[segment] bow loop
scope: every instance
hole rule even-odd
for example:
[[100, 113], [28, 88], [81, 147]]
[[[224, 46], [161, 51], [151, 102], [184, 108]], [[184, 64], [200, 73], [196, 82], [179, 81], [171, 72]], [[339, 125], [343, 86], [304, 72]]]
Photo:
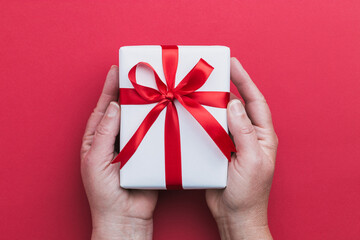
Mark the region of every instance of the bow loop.
[[174, 90], [177, 93], [181, 95], [186, 95], [195, 91], [201, 87], [207, 80], [214, 68], [203, 59], [201, 58], [198, 62], [184, 78], [177, 86]]
[[[161, 81], [158, 75], [154, 69], [151, 65], [145, 62], [139, 62], [139, 63], [132, 67], [129, 72], [128, 76], [130, 81], [139, 95], [145, 100], [151, 103], [158, 102], [162, 99], [163, 99], [162, 95], [165, 95], [167, 92], [167, 88], [165, 84]], [[158, 90], [138, 84], [136, 80], [136, 71], [137, 67], [142, 65], [150, 69], [153, 74], [154, 74], [155, 82], [158, 88]]]

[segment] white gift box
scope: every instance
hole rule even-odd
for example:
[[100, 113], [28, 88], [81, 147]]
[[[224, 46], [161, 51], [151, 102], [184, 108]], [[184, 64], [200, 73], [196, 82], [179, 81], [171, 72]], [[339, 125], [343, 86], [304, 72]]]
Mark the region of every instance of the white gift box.
[[[197, 189], [220, 188], [226, 187], [227, 177], [228, 160], [202, 127], [195, 119], [176, 99], [174, 102], [177, 109], [180, 128], [182, 189]], [[164, 109], [146, 134], [136, 151], [125, 165], [120, 169], [120, 186], [129, 189], [166, 189], [165, 170], [164, 131], [166, 109]], [[203, 86], [196, 91], [207, 91], [230, 92], [230, 48], [222, 46], [178, 46], [178, 63], [176, 75], [175, 86], [185, 77], [201, 58], [211, 65], [214, 69]], [[166, 84], [162, 62], [162, 46], [155, 45], [153, 46], [129, 46], [121, 47], [119, 51], [119, 88], [133, 88], [128, 76], [130, 69], [139, 62], [147, 62], [152, 66], [162, 81]], [[120, 151], [134, 134], [146, 116], [157, 103], [139, 105], [121, 105], [120, 142]], [[136, 72], [137, 82], [142, 85], [157, 89], [153, 73], [142, 67], [137, 67]], [[207, 106], [203, 105], [206, 110], [211, 113], [224, 129], [228, 132], [226, 113], [226, 109]]]

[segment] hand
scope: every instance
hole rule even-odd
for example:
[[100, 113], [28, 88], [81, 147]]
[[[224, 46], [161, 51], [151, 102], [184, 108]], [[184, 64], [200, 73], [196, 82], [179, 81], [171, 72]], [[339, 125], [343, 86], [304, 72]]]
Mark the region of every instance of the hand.
[[157, 200], [157, 191], [133, 190], [129, 191], [121, 188], [119, 184], [119, 164], [110, 164], [115, 155], [114, 150], [114, 143], [120, 127], [120, 110], [119, 106], [116, 102], [118, 99], [118, 66], [112, 66], [107, 76], [103, 90], [97, 105], [90, 117], [88, 121], [83, 140], [81, 152], [81, 172], [84, 185], [91, 209], [93, 228], [92, 239], [152, 239], [153, 222], [152, 218]]
[[272, 239], [268, 226], [267, 217], [267, 213], [268, 199], [272, 181], [275, 163], [278, 140], [273, 127], [270, 111], [265, 99], [236, 58], [231, 58], [231, 78], [245, 102], [245, 106], [237, 99], [232, 100], [228, 105], [227, 111], [228, 117], [228, 125], [236, 146], [237, 152], [233, 156], [229, 164], [227, 188], [219, 190], [206, 190], [206, 199], [209, 207], [218, 225], [220, 233], [222, 239]]

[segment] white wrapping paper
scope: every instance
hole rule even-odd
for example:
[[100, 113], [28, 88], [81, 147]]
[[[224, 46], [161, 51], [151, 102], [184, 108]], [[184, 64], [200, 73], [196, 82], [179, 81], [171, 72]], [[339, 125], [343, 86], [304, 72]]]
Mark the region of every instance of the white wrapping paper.
[[[193, 117], [176, 99], [175, 103], [178, 113], [180, 129], [181, 151], [182, 184], [184, 189], [224, 188], [226, 186], [227, 176], [228, 160], [201, 126]], [[165, 174], [164, 135], [165, 113], [165, 108], [149, 130], [135, 153], [120, 171], [120, 187], [134, 189], [166, 189]], [[204, 85], [197, 91], [213, 91], [230, 92], [230, 48], [222, 46], [179, 46], [179, 55], [175, 87], [196, 64], [202, 58], [215, 68]], [[128, 76], [129, 70], [139, 62], [147, 62], [154, 68], [162, 81], [166, 84], [162, 64], [162, 46], [126, 46], [119, 49], [119, 82], [120, 88], [133, 88]], [[120, 142], [120, 150], [124, 147], [149, 112], [156, 104], [146, 105], [121, 105]], [[139, 66], [136, 71], [136, 79], [139, 84], [157, 89], [153, 74]], [[227, 131], [226, 109], [204, 106]]]

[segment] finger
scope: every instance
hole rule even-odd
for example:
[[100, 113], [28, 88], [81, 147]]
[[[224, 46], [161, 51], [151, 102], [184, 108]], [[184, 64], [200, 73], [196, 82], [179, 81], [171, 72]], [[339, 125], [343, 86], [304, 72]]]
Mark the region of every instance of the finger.
[[259, 147], [257, 136], [254, 127], [251, 122], [247, 115], [244, 107], [239, 100], [235, 99], [229, 103], [227, 112], [228, 118], [228, 126], [231, 133], [233, 137], [236, 148], [238, 154], [242, 155], [243, 154], [247, 155], [248, 154], [253, 154], [257, 152]]
[[81, 153], [82, 159], [84, 155], [90, 148], [95, 130], [97, 126], [103, 117], [105, 111], [111, 101], [117, 101], [118, 97], [118, 90], [119, 86], [118, 75], [118, 67], [114, 65], [110, 69], [107, 75], [106, 79], [101, 95], [99, 99], [96, 107], [88, 120], [85, 132], [83, 139], [83, 143]]
[[90, 149], [87, 155], [87, 159], [91, 161], [95, 161], [99, 164], [108, 164], [112, 161], [114, 154], [114, 146], [116, 135], [118, 134], [120, 126], [120, 110], [119, 105], [115, 102], [111, 102], [108, 107], [102, 119], [99, 124], [96, 128], [92, 144]]
[[239, 92], [242, 98], [244, 99], [246, 111], [253, 124], [259, 127], [264, 128], [273, 129], [273, 126], [271, 117], [271, 113], [269, 108], [264, 97], [249, 76], [240, 63], [236, 58], [231, 58], [231, 79], [234, 84]]

